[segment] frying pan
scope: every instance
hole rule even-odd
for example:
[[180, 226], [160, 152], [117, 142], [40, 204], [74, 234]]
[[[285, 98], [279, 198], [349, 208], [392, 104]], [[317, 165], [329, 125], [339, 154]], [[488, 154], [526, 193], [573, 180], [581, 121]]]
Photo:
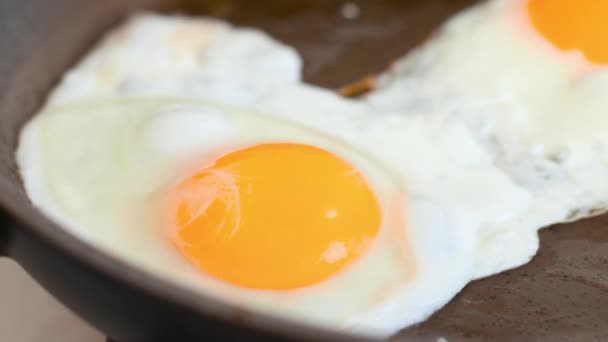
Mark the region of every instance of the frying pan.
[[[14, 158], [19, 129], [44, 101], [45, 95], [72, 64], [111, 26], [136, 10], [152, 10], [212, 15], [225, 18], [237, 24], [258, 27], [298, 49], [305, 59], [305, 80], [314, 84], [335, 88], [382, 70], [391, 61], [425, 39], [441, 21], [473, 1], [463, 0], [394, 1], [384, 0], [354, 1], [360, 6], [361, 16], [353, 21], [339, 15], [343, 2], [329, 0], [243, 1], [83, 0], [28, 1], [2, 0], [0, 7], [0, 254], [13, 258], [58, 299], [98, 329], [118, 342], [216, 339], [366, 341], [361, 339], [239, 309], [200, 295], [196, 295], [133, 268], [72, 237], [33, 208], [24, 193]], [[608, 340], [608, 228], [608, 217], [548, 228], [541, 232], [541, 252], [529, 265], [470, 284], [453, 301], [424, 323], [400, 333], [394, 340], [436, 340], [440, 335], [451, 340]]]

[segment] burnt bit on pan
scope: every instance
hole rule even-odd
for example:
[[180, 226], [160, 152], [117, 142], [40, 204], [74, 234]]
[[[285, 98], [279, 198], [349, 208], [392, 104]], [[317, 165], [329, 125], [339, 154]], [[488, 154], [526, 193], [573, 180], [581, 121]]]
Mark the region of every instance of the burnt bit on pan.
[[337, 91], [341, 96], [355, 98], [360, 97], [370, 92], [375, 89], [376, 83], [376, 76], [369, 76], [361, 80], [342, 87], [337, 90]]

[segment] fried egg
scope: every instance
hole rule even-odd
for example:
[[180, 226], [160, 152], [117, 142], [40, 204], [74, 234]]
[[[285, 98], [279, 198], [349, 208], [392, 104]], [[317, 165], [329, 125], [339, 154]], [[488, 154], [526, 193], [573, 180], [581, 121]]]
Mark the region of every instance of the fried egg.
[[[366, 122], [363, 117], [335, 113], [332, 122], [341, 123], [341, 132], [330, 135], [315, 128], [323, 117], [310, 115], [310, 126], [270, 115], [252, 113], [205, 103], [141, 99], [60, 107], [39, 114], [24, 130], [17, 156], [27, 191], [34, 204], [80, 238], [158, 276], [238, 305], [332, 328], [384, 337], [427, 317], [457, 293], [471, 278], [479, 219], [475, 213], [482, 207], [488, 219], [504, 221], [523, 212], [528, 196], [497, 172], [459, 124], [387, 117]], [[467, 184], [487, 184], [486, 190], [470, 195]], [[394, 159], [396, 155], [409, 154], [417, 163]], [[376, 151], [374, 146], [391, 142], [391, 148]], [[466, 158], [458, 155], [457, 151], [467, 150]], [[445, 152], [455, 156], [445, 161]]]
[[485, 247], [488, 235], [510, 247], [500, 254], [502, 266], [528, 258], [538, 245], [536, 234], [521, 234], [531, 223], [520, 224], [535, 203], [534, 194], [494, 163], [493, 152], [476, 137], [482, 134], [454, 115], [426, 115], [426, 111], [382, 110], [364, 102], [343, 99], [332, 92], [300, 82], [300, 59], [293, 50], [257, 31], [237, 28], [211, 19], [138, 15], [113, 32], [62, 80], [49, 97], [46, 107], [24, 127], [16, 156], [26, 191], [35, 205], [77, 237], [137, 267], [169, 281], [238, 306], [343, 331], [383, 337], [423, 320], [440, 308], [480, 272], [478, 260], [497, 258]]
[[608, 209], [608, 192], [606, 148], [608, 141], [600, 131], [604, 125], [605, 98], [602, 94], [608, 86], [607, 80], [605, 45], [602, 36], [603, 19], [608, 10], [604, 1], [495, 0], [481, 3], [450, 19], [423, 45], [398, 61], [387, 73], [378, 77], [376, 90], [364, 100], [376, 110], [391, 112], [417, 112], [432, 116], [450, 116], [465, 123], [480, 143], [492, 156], [494, 162], [511, 180], [531, 193], [535, 201], [527, 215], [507, 224], [520, 227], [518, 235], [512, 235], [512, 230], [497, 225], [486, 230], [476, 268], [480, 277], [527, 262], [536, 250], [515, 260], [506, 250], [525, 244], [539, 228], [555, 223], [569, 221], [601, 213]]

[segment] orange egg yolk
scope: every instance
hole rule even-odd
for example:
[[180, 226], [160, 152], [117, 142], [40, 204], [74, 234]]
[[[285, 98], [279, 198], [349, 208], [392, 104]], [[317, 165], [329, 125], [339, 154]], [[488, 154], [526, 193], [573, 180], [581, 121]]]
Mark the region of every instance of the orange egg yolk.
[[367, 250], [380, 228], [382, 214], [377, 198], [361, 173], [349, 163], [324, 150], [307, 145], [283, 143], [257, 145], [235, 151], [222, 156], [180, 183], [172, 190], [169, 210], [173, 243], [182, 254], [204, 272], [231, 284], [253, 289], [287, 290], [316, 284], [335, 274], [357, 259]]
[[532, 23], [541, 34], [555, 46], [562, 50], [580, 50], [590, 62], [600, 64], [608, 64], [608, 42], [605, 37], [608, 32], [608, 1], [604, 0], [528, 0], [528, 10]]

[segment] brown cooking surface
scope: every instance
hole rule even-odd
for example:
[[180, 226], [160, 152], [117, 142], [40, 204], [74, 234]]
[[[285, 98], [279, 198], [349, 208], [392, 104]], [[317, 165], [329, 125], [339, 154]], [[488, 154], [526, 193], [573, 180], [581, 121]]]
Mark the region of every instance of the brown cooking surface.
[[[555, 227], [541, 231], [541, 252], [526, 266], [492, 277], [471, 283], [451, 302], [427, 321], [400, 334], [394, 340], [401, 341], [430, 337], [443, 336], [451, 341], [466, 340], [568, 340], [608, 340], [608, 228], [608, 216], [597, 218]], [[297, 48], [305, 59], [305, 80], [326, 87], [336, 88], [371, 73], [380, 71], [391, 61], [421, 41], [450, 14], [472, 3], [466, 0], [404, 1], [387, 1], [372, 0], [353, 2], [360, 6], [360, 17], [352, 21], [340, 16], [340, 8], [346, 2], [332, 1], [302, 1], [261, 4], [257, 1], [220, 1], [208, 6], [196, 1], [184, 1], [181, 7], [223, 17], [235, 23], [262, 28], [277, 38]]]

